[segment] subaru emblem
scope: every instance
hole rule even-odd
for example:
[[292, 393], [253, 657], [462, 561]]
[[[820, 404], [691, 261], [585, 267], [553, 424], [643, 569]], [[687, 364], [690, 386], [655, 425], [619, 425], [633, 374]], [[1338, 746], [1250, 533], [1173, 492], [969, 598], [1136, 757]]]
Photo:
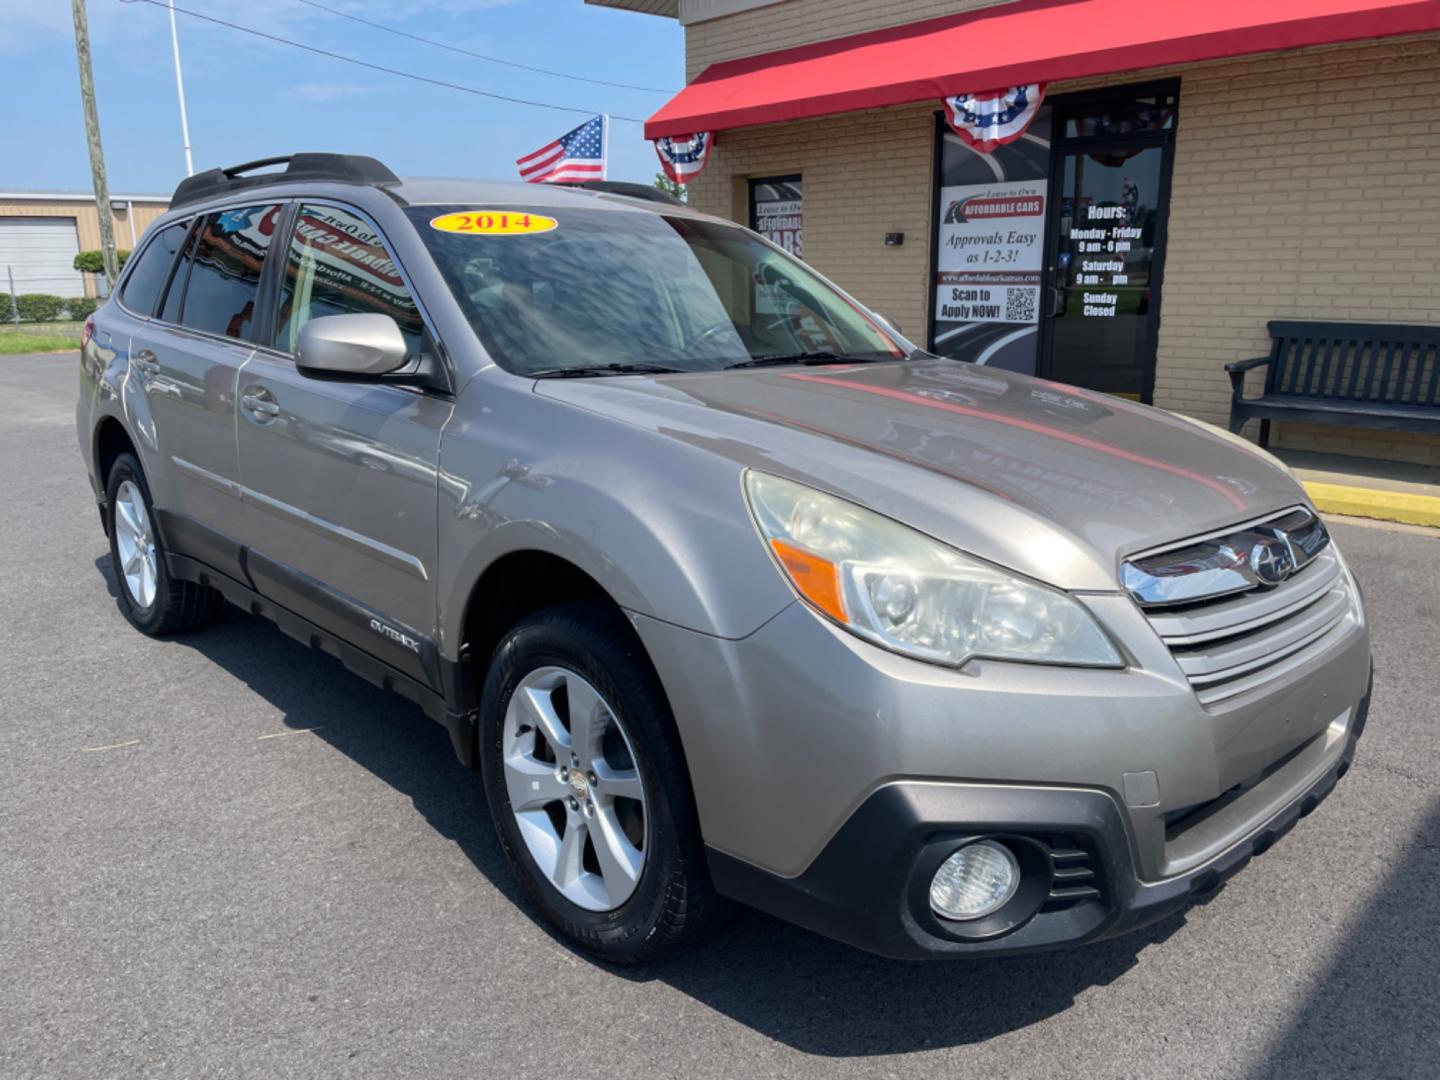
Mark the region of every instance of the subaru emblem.
[[1252, 547], [1250, 555], [1250, 566], [1257, 579], [1263, 584], [1275, 587], [1289, 578], [1294, 570], [1294, 558], [1287, 541], [1282, 534], [1276, 538], [1259, 541]]

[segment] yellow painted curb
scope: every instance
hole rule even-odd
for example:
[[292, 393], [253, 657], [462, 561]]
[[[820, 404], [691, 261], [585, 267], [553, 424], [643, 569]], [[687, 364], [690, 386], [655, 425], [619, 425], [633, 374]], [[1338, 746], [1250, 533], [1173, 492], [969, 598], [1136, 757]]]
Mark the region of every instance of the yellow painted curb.
[[1393, 491], [1305, 481], [1305, 487], [1316, 508], [1323, 512], [1400, 522], [1417, 525], [1440, 527], [1440, 497]]

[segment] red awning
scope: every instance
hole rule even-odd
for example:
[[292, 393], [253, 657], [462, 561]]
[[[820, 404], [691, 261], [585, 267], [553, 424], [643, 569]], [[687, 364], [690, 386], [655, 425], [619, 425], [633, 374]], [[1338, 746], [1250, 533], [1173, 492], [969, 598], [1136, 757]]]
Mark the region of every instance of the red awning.
[[829, 115], [870, 108], [940, 99], [951, 95], [1258, 53], [1440, 30], [1440, 0], [1025, 0], [1000, 6], [713, 65], [646, 122], [647, 139]]

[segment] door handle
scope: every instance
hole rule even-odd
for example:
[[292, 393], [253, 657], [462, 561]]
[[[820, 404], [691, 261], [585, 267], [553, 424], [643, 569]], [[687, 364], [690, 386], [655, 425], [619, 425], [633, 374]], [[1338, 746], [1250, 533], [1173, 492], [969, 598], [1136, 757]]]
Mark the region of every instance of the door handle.
[[1049, 316], [1053, 318], [1058, 317], [1064, 312], [1066, 304], [1066, 292], [1064, 288], [1060, 286], [1050, 286], [1051, 300]]
[[270, 392], [262, 387], [248, 389], [242, 396], [240, 402], [241, 407], [258, 423], [267, 423], [273, 420], [280, 412], [280, 407]]
[[143, 374], [152, 376], [159, 373], [160, 367], [156, 354], [151, 349], [141, 349], [132, 356], [132, 365]]

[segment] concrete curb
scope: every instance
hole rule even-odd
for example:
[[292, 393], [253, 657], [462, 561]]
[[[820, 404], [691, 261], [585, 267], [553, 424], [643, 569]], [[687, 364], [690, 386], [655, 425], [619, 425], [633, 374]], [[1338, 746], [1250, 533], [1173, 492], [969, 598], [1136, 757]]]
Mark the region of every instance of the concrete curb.
[[1392, 521], [1425, 526], [1440, 527], [1440, 497], [1386, 490], [1307, 481], [1304, 485], [1316, 508], [1322, 512]]

